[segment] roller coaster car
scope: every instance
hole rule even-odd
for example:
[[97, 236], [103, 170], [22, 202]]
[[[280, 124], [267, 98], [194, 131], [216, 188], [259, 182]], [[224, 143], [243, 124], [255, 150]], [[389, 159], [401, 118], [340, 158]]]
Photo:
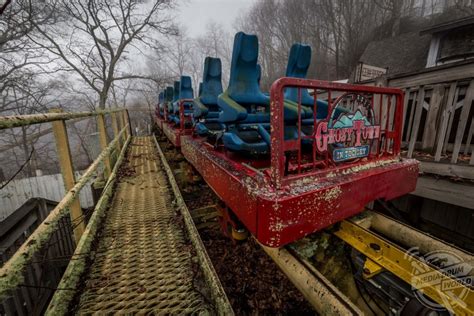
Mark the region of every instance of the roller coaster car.
[[[400, 149], [403, 93], [397, 89], [362, 86], [304, 79], [298, 71], [289, 73], [301, 78], [281, 78], [272, 84], [269, 99], [258, 88], [257, 59], [258, 49], [256, 36], [238, 33], [235, 38], [229, 87], [218, 99], [218, 104], [222, 111], [219, 115], [219, 122], [227, 124], [227, 130], [223, 138], [223, 147], [212, 146], [205, 137], [189, 134], [181, 136], [181, 150], [188, 161], [193, 164], [210, 186], [225, 203], [229, 212], [263, 244], [272, 247], [280, 247], [360, 212], [366, 204], [376, 199], [392, 199], [415, 190], [419, 164], [414, 160], [400, 158]], [[308, 68], [300, 59], [296, 58], [296, 68]], [[312, 95], [304, 93], [309, 88]]]
[[167, 103], [167, 110], [166, 121], [163, 125], [163, 132], [175, 147], [180, 147], [180, 139], [181, 135], [191, 131], [192, 125], [192, 114], [193, 90], [190, 76], [181, 76], [180, 81], [174, 81], [173, 97], [172, 101]]
[[217, 104], [217, 98], [223, 92], [221, 81], [221, 60], [218, 58], [206, 57], [205, 59], [203, 75], [203, 80], [200, 86], [200, 92], [198, 98], [195, 99], [193, 103], [193, 109], [194, 111], [193, 116], [195, 123], [195, 132], [201, 136], [208, 136], [211, 134], [221, 133], [225, 129], [225, 125], [218, 122], [219, 114], [220, 110]]

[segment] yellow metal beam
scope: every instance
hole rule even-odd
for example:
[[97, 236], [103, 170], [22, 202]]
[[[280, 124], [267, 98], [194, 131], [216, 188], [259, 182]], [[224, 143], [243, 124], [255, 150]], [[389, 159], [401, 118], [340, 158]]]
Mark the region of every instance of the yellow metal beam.
[[[107, 138], [107, 134], [105, 124], [105, 119], [103, 114], [101, 114], [97, 116], [97, 121], [99, 134], [99, 138], [101, 149], [101, 150], [105, 150], [107, 147], [108, 143]], [[110, 156], [109, 154], [104, 160], [104, 164], [105, 168], [104, 173], [104, 178], [107, 179], [111, 173]]]
[[[114, 138], [116, 138], [119, 132], [119, 130], [116, 113], [111, 113], [111, 117], [113, 133], [114, 133]], [[120, 138], [116, 145], [117, 149], [118, 154], [119, 153], [121, 149], [121, 141]]]
[[[60, 167], [64, 182], [65, 190], [67, 192], [73, 188], [76, 183], [72, 161], [67, 131], [65, 121], [61, 120], [52, 122], [52, 127], [55, 139]], [[83, 215], [79, 199], [75, 199], [69, 208], [71, 220], [74, 228], [74, 235], [76, 243], [77, 244], [84, 231], [85, 227]], [[57, 113], [61, 110], [51, 110]]]
[[[452, 312], [457, 315], [474, 315], [474, 295], [473, 290], [457, 280], [446, 275], [440, 271], [384, 238], [356, 224], [349, 221], [343, 221], [340, 225], [340, 229], [334, 234], [378, 265], [382, 267], [423, 292], [427, 296], [437, 303], [443, 306]], [[424, 271], [418, 276], [414, 271], [414, 266], [416, 266], [418, 271]], [[445, 285], [449, 285], [449, 292], [442, 288]], [[437, 281], [429, 283], [428, 279]], [[423, 278], [423, 276], [429, 276], [429, 278]]]

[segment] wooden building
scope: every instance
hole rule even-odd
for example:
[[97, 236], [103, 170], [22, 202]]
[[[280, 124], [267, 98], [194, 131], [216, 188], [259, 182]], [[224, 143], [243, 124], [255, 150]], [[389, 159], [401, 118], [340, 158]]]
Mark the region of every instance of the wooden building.
[[421, 172], [416, 191], [412, 195], [396, 200], [394, 206], [404, 212], [406, 216], [416, 224], [434, 234], [458, 244], [472, 251], [474, 247], [474, 118], [474, 17], [469, 17], [424, 28], [421, 32], [412, 32], [380, 41], [370, 43], [361, 58], [359, 67], [377, 67], [374, 69], [386, 69], [386, 73], [376, 78], [360, 81], [356, 78], [352, 80], [361, 84], [391, 86], [405, 90], [404, 109], [404, 129], [402, 137], [405, 156], [419, 159]]

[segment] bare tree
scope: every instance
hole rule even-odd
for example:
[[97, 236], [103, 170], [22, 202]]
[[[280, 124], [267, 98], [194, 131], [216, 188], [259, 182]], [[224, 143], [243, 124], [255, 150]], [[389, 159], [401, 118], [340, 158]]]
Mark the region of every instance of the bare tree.
[[150, 1], [134, 0], [59, 0], [56, 16], [59, 21], [53, 25], [49, 26], [34, 24], [37, 34], [28, 35], [31, 40], [50, 54], [60, 58], [62, 67], [75, 74], [91, 89], [98, 95], [98, 108], [105, 108], [110, 93], [114, 82], [131, 79], [149, 79], [148, 76], [127, 70], [126, 62], [132, 54], [140, 54], [141, 50], [140, 43], [149, 46], [158, 45], [157, 39], [163, 35], [171, 35], [177, 33], [171, 20], [170, 11], [174, 6], [174, 0], [154, 0]]
[[52, 60], [47, 56], [27, 39], [28, 35], [34, 33], [34, 25], [45, 25], [55, 22], [52, 13], [55, 7], [54, 0], [43, 4], [39, 4], [32, 0], [18, 0], [16, 1], [7, 1], [1, 6], [0, 23], [0, 95], [3, 101], [0, 105], [0, 111], [10, 111], [13, 104], [11, 96], [12, 91], [9, 90], [23, 87], [32, 82], [32, 78], [39, 73], [44, 73], [49, 71], [43, 68]]

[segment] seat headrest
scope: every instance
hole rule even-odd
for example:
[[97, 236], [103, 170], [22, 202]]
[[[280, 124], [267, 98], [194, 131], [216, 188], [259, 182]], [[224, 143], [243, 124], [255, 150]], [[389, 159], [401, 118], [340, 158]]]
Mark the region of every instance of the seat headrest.
[[286, 75], [288, 77], [305, 78], [311, 61], [311, 46], [304, 44], [296, 43], [292, 45], [290, 52], [287, 66]]
[[260, 100], [265, 98], [258, 85], [258, 69], [257, 65], [258, 55], [258, 39], [256, 35], [249, 35], [239, 31], [235, 36], [233, 49], [228, 92], [230, 98], [239, 103], [245, 103], [260, 102]]
[[165, 101], [168, 102], [172, 102], [174, 95], [174, 91], [173, 87], [169, 86], [168, 86], [165, 91]]
[[180, 80], [179, 93], [179, 99], [193, 99], [194, 97], [194, 95], [192, 85], [191, 77], [187, 76], [181, 76]]
[[219, 58], [207, 57], [205, 59], [203, 75], [202, 90], [200, 96], [200, 100], [203, 104], [208, 105], [213, 105], [217, 104], [217, 98], [223, 91], [221, 80], [222, 70], [221, 60]]
[[178, 101], [179, 97], [180, 81], [174, 81], [173, 95], [173, 99], [172, 102]]

